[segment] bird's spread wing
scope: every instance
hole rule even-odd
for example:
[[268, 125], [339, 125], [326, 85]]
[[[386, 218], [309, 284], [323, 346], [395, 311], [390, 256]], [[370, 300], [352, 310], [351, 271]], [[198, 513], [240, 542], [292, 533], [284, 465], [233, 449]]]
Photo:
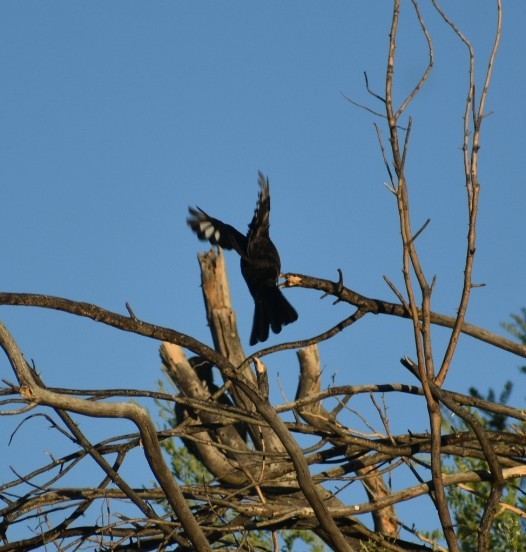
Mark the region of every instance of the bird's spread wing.
[[186, 221], [201, 240], [205, 240], [214, 245], [218, 245], [226, 249], [235, 249], [241, 257], [241, 271], [255, 303], [255, 310], [250, 345], [267, 340], [270, 328], [275, 333], [279, 333], [284, 326], [297, 320], [298, 314], [283, 295], [277, 285], [281, 268], [279, 254], [269, 236], [270, 216], [269, 180], [260, 171], [258, 181], [260, 189], [257, 205], [246, 237], [232, 226], [210, 216], [199, 208], [189, 208], [190, 217]]
[[260, 186], [260, 190], [257, 204], [252, 221], [249, 225], [248, 240], [257, 242], [262, 237], [268, 239], [270, 222], [270, 204], [269, 181], [260, 170], [257, 175], [259, 175], [258, 182]]
[[191, 216], [187, 218], [187, 223], [197, 235], [199, 239], [209, 242], [214, 245], [218, 245], [225, 249], [235, 249], [243, 258], [246, 254], [247, 242], [247, 238], [236, 229], [230, 225], [224, 223], [210, 216], [202, 210], [198, 208], [189, 208], [189, 212]]

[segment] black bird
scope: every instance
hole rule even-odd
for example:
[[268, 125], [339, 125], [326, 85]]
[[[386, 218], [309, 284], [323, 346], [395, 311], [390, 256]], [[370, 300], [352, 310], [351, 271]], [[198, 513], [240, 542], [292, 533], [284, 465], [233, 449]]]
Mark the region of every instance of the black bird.
[[279, 254], [269, 235], [270, 200], [268, 179], [259, 171], [260, 191], [256, 208], [246, 236], [233, 227], [210, 216], [200, 209], [189, 208], [190, 217], [186, 220], [200, 240], [208, 240], [211, 244], [220, 246], [225, 249], [234, 249], [241, 256], [241, 271], [255, 303], [255, 308], [250, 345], [268, 340], [269, 326], [274, 333], [280, 333], [283, 326], [296, 321], [298, 314], [282, 293], [278, 286], [281, 267]]

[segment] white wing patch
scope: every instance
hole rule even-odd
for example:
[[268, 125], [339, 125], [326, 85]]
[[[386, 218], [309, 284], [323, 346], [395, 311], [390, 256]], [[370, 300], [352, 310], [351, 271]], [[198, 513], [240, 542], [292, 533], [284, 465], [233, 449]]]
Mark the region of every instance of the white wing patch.
[[212, 224], [208, 221], [201, 223], [200, 227], [202, 232], [203, 232], [206, 239], [210, 239], [210, 238], [214, 233], [215, 230]]

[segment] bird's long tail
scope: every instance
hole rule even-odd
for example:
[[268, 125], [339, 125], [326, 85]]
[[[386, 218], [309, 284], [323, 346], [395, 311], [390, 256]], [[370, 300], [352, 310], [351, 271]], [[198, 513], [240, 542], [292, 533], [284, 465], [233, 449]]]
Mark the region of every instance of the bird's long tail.
[[297, 312], [288, 301], [277, 286], [263, 288], [255, 302], [255, 309], [252, 330], [250, 340], [250, 345], [254, 345], [259, 342], [267, 341], [270, 327], [274, 333], [281, 333], [282, 327], [297, 320], [298, 316]]

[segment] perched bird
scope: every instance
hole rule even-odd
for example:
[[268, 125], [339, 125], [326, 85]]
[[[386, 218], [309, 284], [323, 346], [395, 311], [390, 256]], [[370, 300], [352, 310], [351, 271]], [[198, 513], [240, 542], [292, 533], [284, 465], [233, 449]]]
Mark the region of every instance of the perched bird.
[[267, 341], [270, 327], [274, 333], [280, 333], [282, 327], [297, 320], [298, 314], [282, 293], [278, 286], [281, 267], [279, 254], [269, 235], [270, 200], [268, 179], [259, 171], [260, 191], [256, 208], [246, 236], [233, 227], [210, 216], [199, 208], [189, 208], [190, 216], [187, 220], [188, 224], [201, 240], [208, 240], [211, 244], [220, 246], [225, 249], [234, 249], [241, 256], [241, 271], [255, 303], [255, 309], [250, 344]]

